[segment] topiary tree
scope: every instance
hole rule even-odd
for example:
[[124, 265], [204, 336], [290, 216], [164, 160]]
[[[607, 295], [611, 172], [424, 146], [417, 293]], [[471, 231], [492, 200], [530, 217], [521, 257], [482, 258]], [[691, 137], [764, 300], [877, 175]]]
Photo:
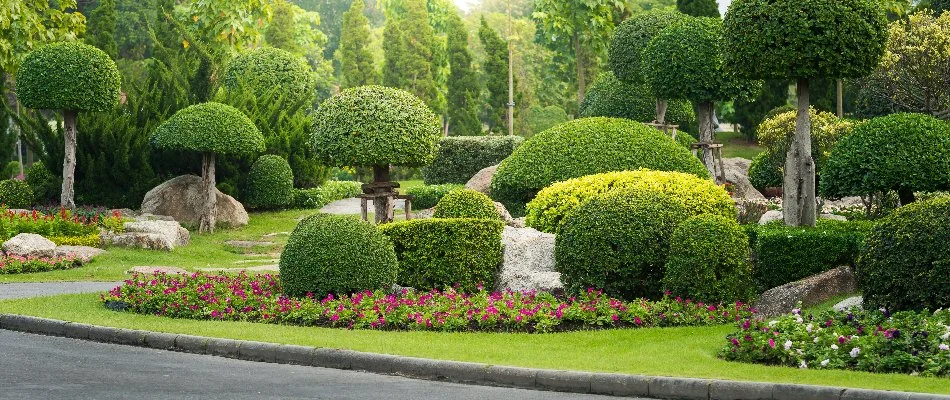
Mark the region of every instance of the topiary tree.
[[[690, 100], [695, 104], [698, 111], [699, 129], [699, 139], [701, 143], [712, 143], [714, 130], [713, 123], [716, 102], [749, 97], [761, 90], [761, 82], [748, 81], [740, 79], [731, 72], [724, 69], [721, 45], [722, 39], [722, 22], [717, 18], [704, 18], [688, 17], [676, 24], [665, 29], [653, 38], [642, 52], [641, 66], [644, 79], [657, 98]], [[702, 161], [713, 176], [716, 168], [711, 149], [703, 146]]]
[[237, 109], [220, 103], [209, 102], [190, 106], [177, 112], [154, 131], [151, 143], [158, 148], [172, 150], [197, 152], [202, 154], [202, 177], [205, 200], [203, 209], [199, 213], [199, 233], [210, 233], [214, 231], [216, 202], [215, 185], [215, 159], [218, 154], [246, 154], [264, 151], [264, 139], [257, 128], [249, 118]]
[[676, 2], [677, 10], [685, 14], [697, 17], [714, 17], [718, 19], [721, 17], [716, 0], [677, 0]]
[[228, 64], [223, 74], [222, 80], [223, 86], [227, 89], [235, 89], [242, 85], [246, 85], [251, 90], [260, 95], [277, 89], [282, 95], [282, 101], [292, 104], [304, 99], [312, 102], [315, 94], [316, 77], [313, 71], [304, 58], [296, 56], [288, 51], [270, 47], [261, 47], [238, 54]]
[[937, 191], [950, 190], [950, 124], [927, 115], [919, 114], [894, 114], [873, 119], [856, 127], [851, 135], [845, 137], [831, 152], [827, 165], [822, 173], [821, 186], [822, 194], [833, 199], [848, 196], [866, 196], [881, 192], [896, 191], [904, 205], [915, 201], [914, 191]]
[[501, 220], [499, 213], [495, 206], [493, 201], [485, 194], [469, 189], [464, 189], [453, 191], [448, 193], [440, 199], [435, 208], [433, 218], [469, 218], [482, 219]]
[[[598, 77], [589, 88], [579, 111], [580, 117], [601, 117], [624, 118], [640, 122], [647, 123], [656, 120], [656, 102], [647, 84], [637, 84], [620, 81], [612, 72], [605, 72]], [[689, 101], [681, 100], [666, 100], [665, 122], [670, 124], [679, 125], [679, 131], [695, 131], [696, 125], [696, 116], [692, 105]], [[687, 146], [692, 145], [692, 141]]]
[[26, 182], [14, 179], [0, 180], [0, 205], [6, 208], [20, 209], [29, 207], [33, 204], [34, 196], [32, 189]]
[[36, 109], [63, 110], [65, 150], [63, 168], [63, 180], [60, 201], [64, 207], [74, 208], [74, 182], [76, 163], [76, 141], [77, 136], [76, 121], [78, 112], [98, 112], [110, 109], [118, 103], [121, 80], [116, 64], [106, 53], [92, 46], [76, 42], [50, 44], [37, 49], [28, 54], [21, 65], [16, 76], [18, 98], [24, 106]]
[[[329, 166], [373, 166], [375, 184], [390, 183], [390, 165], [414, 167], [424, 166], [434, 160], [436, 152], [436, 145], [441, 135], [441, 121], [419, 98], [406, 91], [380, 86], [366, 86], [345, 90], [324, 102], [317, 111], [312, 143], [317, 153]], [[387, 215], [392, 206], [389, 198], [379, 198], [374, 201], [376, 222], [387, 222]]]
[[816, 221], [815, 168], [811, 153], [809, 106], [809, 80], [817, 78], [855, 78], [869, 74], [877, 65], [883, 55], [887, 21], [880, 7], [873, 0], [735, 0], [725, 18], [724, 31], [725, 66], [745, 78], [760, 79], [797, 79], [798, 115], [795, 138], [789, 149], [784, 174], [783, 195], [784, 217], [786, 224], [794, 226], [805, 225], [814, 226]]
[[663, 281], [664, 289], [677, 295], [709, 303], [729, 303], [737, 301], [747, 301], [754, 295], [755, 287], [752, 275], [751, 257], [748, 237], [735, 219], [716, 215], [700, 215], [686, 220], [675, 230], [670, 240], [670, 253], [666, 263]]
[[248, 177], [245, 200], [252, 208], [269, 209], [275, 209], [289, 206], [293, 201], [293, 188], [294, 177], [293, 172], [287, 160], [277, 155], [266, 155], [259, 157], [251, 167]]

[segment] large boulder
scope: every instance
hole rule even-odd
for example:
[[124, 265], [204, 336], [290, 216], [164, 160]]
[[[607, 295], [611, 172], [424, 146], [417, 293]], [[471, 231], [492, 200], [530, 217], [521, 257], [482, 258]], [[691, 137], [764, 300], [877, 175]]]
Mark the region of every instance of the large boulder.
[[83, 246], [57, 246], [54, 251], [54, 256], [59, 257], [73, 257], [80, 260], [81, 262], [86, 263], [90, 261], [95, 257], [106, 252], [103, 250], [95, 247]]
[[124, 224], [125, 232], [116, 234], [108, 233], [103, 234], [101, 238], [103, 244], [117, 247], [138, 248], [154, 250], [163, 250], [170, 251], [177, 247], [187, 245], [190, 241], [190, 233], [176, 221], [169, 221], [143, 215], [136, 220]]
[[490, 196], [490, 188], [492, 180], [497, 170], [498, 165], [495, 165], [484, 168], [477, 173], [466, 183], [465, 188], [477, 191]]
[[853, 270], [848, 266], [843, 266], [838, 268], [794, 282], [771, 289], [762, 294], [754, 307], [759, 315], [769, 318], [787, 313], [796, 307], [800, 301], [803, 307], [815, 306], [835, 297], [856, 292], [859, 288]]
[[53, 257], [56, 248], [56, 244], [48, 239], [38, 234], [26, 233], [21, 233], [1, 244], [2, 248], [5, 253], [9, 255], [15, 255], [25, 257]]
[[724, 158], [723, 161], [726, 180], [733, 185], [733, 192], [732, 197], [737, 198], [751, 200], [766, 200], [765, 196], [752, 186], [748, 176], [748, 172], [752, 161], [744, 158]]
[[[187, 225], [197, 226], [199, 222], [198, 214], [202, 203], [202, 182], [200, 177], [192, 175], [184, 175], [172, 179], [163, 183], [149, 191], [144, 198], [141, 209], [142, 214], [150, 214], [163, 215], [172, 217], [177, 221]], [[249, 216], [242, 204], [233, 198], [215, 189], [217, 201], [215, 213], [217, 225], [225, 227], [238, 227], [247, 225]]]
[[518, 228], [506, 226], [503, 232], [502, 239], [504, 246], [504, 260], [496, 284], [496, 290], [502, 291], [508, 289], [515, 291], [563, 291], [563, 286], [559, 274], [555, 268], [554, 255], [555, 235], [540, 232], [531, 228]]

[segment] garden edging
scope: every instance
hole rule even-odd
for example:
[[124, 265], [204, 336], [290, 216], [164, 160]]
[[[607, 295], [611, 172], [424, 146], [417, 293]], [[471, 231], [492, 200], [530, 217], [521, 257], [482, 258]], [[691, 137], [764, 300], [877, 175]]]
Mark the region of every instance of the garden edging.
[[362, 371], [421, 379], [516, 388], [624, 396], [640, 396], [670, 399], [763, 399], [914, 400], [935, 399], [950, 400], [950, 396], [808, 385], [684, 378], [552, 370], [489, 365], [478, 363], [437, 360], [334, 349], [227, 339], [107, 327], [13, 314], [0, 314], [0, 329], [165, 350], [218, 356], [242, 360]]

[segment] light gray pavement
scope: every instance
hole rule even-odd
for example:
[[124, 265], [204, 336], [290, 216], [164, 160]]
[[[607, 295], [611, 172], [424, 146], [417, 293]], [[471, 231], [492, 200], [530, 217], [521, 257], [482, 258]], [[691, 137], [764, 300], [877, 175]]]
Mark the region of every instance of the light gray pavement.
[[50, 283], [14, 283], [0, 284], [0, 299], [7, 299], [37, 297], [49, 296], [63, 294], [101, 292], [111, 290], [123, 282], [52, 282]]
[[[354, 214], [359, 215], [361, 212], [361, 201], [357, 198], [350, 198], [337, 201], [329, 204], [320, 209], [320, 212], [329, 214], [346, 215]], [[405, 206], [405, 200], [394, 200], [394, 209], [399, 210], [403, 210]], [[368, 212], [373, 213], [373, 206], [371, 202], [368, 206]]]

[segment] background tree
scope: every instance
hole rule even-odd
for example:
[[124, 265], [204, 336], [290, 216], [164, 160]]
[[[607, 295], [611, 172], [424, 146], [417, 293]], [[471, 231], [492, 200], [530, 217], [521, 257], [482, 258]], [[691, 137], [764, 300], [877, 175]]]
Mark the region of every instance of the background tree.
[[472, 67], [472, 57], [468, 49], [468, 34], [463, 21], [456, 13], [448, 21], [448, 58], [450, 69], [447, 85], [448, 126], [450, 135], [469, 136], [482, 134], [482, 127], [478, 115], [478, 101], [480, 97], [477, 78]]
[[486, 105], [485, 118], [489, 133], [496, 134], [504, 134], [507, 118], [506, 108], [508, 101], [508, 43], [501, 38], [495, 30], [491, 28], [483, 17], [479, 31], [479, 37], [486, 54], [486, 58], [482, 64], [482, 69], [485, 76], [485, 81], [488, 92], [488, 101]]
[[115, 0], [100, 0], [98, 5], [89, 17], [87, 29], [89, 33], [86, 37], [86, 43], [96, 47], [103, 51], [115, 61], [118, 57], [118, 46], [115, 39], [117, 22], [116, 15], [116, 4]]
[[342, 87], [347, 88], [377, 84], [380, 80], [376, 69], [373, 54], [369, 51], [370, 39], [369, 19], [364, 15], [365, 3], [361, 0], [355, 0], [348, 11], [343, 16], [342, 35], [340, 41], [339, 54], [342, 76]]
[[301, 49], [297, 42], [296, 28], [297, 26], [293, 5], [285, 0], [278, 0], [274, 3], [273, 10], [273, 17], [265, 32], [265, 40], [270, 46], [293, 53], [300, 53]]
[[737, 99], [732, 103], [735, 111], [734, 118], [739, 130], [750, 142], [754, 142], [757, 136], [756, 132], [759, 125], [770, 111], [779, 107], [785, 106], [789, 104], [789, 90], [790, 82], [786, 80], [776, 79], [765, 80], [762, 90], [755, 97], [748, 99], [741, 98]]
[[434, 79], [433, 65], [435, 34], [429, 22], [424, 0], [406, 0], [403, 13], [388, 15], [384, 31], [383, 46], [385, 53], [385, 62], [383, 74], [383, 83], [387, 86], [406, 90], [420, 98], [436, 113], [440, 115], [443, 108], [440, 103], [438, 88]]
[[793, 79], [797, 80], [798, 116], [795, 139], [789, 149], [785, 169], [783, 201], [785, 223], [792, 226], [814, 225], [816, 221], [815, 166], [811, 153], [809, 106], [809, 80], [816, 78], [855, 78], [869, 74], [877, 65], [883, 55], [886, 36], [886, 18], [875, 2], [868, 0], [841, 0], [832, 2], [821, 0], [736, 0], [731, 6], [725, 20], [725, 62], [727, 68], [748, 78], [759, 79]]
[[712, 17], [719, 18], [721, 17], [716, 0], [677, 0], [676, 3], [677, 10], [685, 14], [697, 17]]
[[5, 73], [12, 74], [16, 72], [19, 65], [29, 52], [36, 48], [48, 43], [60, 41], [71, 41], [85, 32], [86, 17], [76, 10], [77, 4], [75, 0], [61, 0], [55, 3], [45, 0], [20, 0], [17, 8], [8, 3], [4, 7], [0, 7], [0, 20], [18, 22], [0, 24], [0, 67]]

